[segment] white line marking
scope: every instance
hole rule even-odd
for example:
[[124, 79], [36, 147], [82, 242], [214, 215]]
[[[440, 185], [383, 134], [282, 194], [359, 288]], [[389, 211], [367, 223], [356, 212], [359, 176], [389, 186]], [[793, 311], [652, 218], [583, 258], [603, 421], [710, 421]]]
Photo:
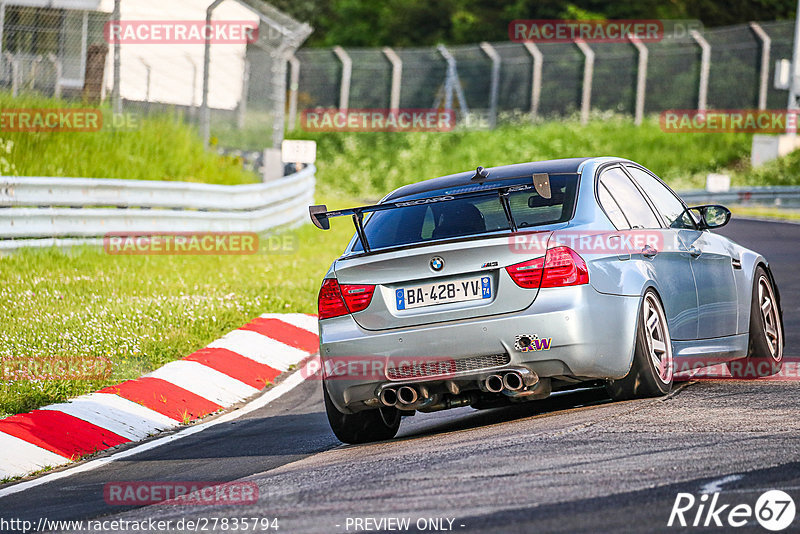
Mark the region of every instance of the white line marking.
[[47, 467], [52, 467], [68, 463], [70, 459], [32, 444], [22, 439], [0, 432], [0, 478], [7, 478], [25, 475]]
[[735, 474], [737, 475], [731, 475], [715, 480], [704, 485], [700, 490], [700, 494], [711, 494], [719, 492], [724, 484], [737, 481], [743, 478], [743, 475]]
[[177, 426], [177, 422], [159, 413], [117, 395], [104, 393], [92, 393], [72, 399], [65, 403], [51, 405], [40, 408], [40, 410], [59, 411], [108, 430], [133, 441], [138, 441], [159, 431], [173, 428]]
[[292, 390], [305, 380], [304, 369], [295, 372], [279, 385], [268, 390], [262, 395], [242, 408], [224, 415], [211, 421], [191, 426], [174, 434], [145, 443], [109, 456], [92, 460], [60, 472], [52, 473], [30, 481], [20, 483], [0, 490], [0, 498], [15, 494], [26, 490], [77, 474], [92, 471], [118, 460], [121, 460], [198, 433], [218, 425], [237, 419], [263, 407]]
[[180, 360], [165, 365], [157, 370], [144, 376], [162, 379], [225, 407], [230, 406], [247, 398], [259, 392], [259, 390], [218, 371], [197, 362]]
[[253, 331], [241, 330], [236, 330], [217, 340], [208, 345], [208, 348], [223, 348], [231, 351], [281, 371], [287, 371], [289, 366], [297, 363], [308, 356], [308, 352], [292, 347]]
[[291, 314], [268, 314], [270, 313], [261, 315], [261, 318], [268, 319], [277, 319], [292, 325], [306, 330], [316, 335], [319, 333], [318, 321], [317, 317], [304, 314], [295, 313]]

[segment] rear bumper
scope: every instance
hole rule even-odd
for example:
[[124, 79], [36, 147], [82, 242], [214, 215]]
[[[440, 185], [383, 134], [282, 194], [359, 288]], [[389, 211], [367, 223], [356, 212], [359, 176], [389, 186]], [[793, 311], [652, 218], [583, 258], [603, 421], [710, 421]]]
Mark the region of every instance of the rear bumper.
[[[381, 385], [391, 381], [385, 372], [391, 361], [405, 360], [416, 362], [429, 358], [436, 361], [452, 361], [467, 360], [480, 356], [508, 354], [508, 365], [523, 365], [542, 377], [563, 377], [581, 379], [597, 379], [620, 378], [626, 375], [632, 362], [640, 298], [602, 294], [589, 285], [573, 287], [542, 289], [533, 305], [522, 312], [408, 328], [374, 331], [362, 329], [350, 315], [320, 321], [320, 353], [323, 365], [350, 360], [372, 362], [371, 372], [339, 373], [325, 375], [326, 385], [332, 400], [342, 412], [357, 411], [369, 406], [363, 403], [374, 399]], [[517, 336], [536, 336], [541, 340], [538, 351], [522, 351], [516, 346]], [[475, 370], [457, 372], [460, 381], [485, 376], [487, 368]], [[418, 381], [436, 381], [437, 377], [427, 377]], [[443, 381], [451, 376], [437, 378]]]

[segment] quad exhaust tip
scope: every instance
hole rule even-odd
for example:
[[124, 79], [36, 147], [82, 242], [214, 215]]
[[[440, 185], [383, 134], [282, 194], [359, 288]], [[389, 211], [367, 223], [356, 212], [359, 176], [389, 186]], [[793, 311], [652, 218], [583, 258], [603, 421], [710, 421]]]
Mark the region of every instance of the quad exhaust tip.
[[398, 398], [397, 391], [393, 388], [384, 388], [380, 393], [380, 402], [386, 406], [394, 406], [398, 402]]
[[401, 386], [397, 391], [397, 400], [401, 404], [407, 405], [414, 404], [418, 400], [419, 396], [416, 389], [410, 386]]
[[485, 379], [485, 387], [488, 392], [495, 393], [500, 393], [504, 388], [504, 379], [499, 375], [491, 375]]
[[502, 381], [504, 388], [510, 391], [517, 391], [523, 388], [524, 384], [522, 376], [516, 372], [510, 372], [505, 374]]

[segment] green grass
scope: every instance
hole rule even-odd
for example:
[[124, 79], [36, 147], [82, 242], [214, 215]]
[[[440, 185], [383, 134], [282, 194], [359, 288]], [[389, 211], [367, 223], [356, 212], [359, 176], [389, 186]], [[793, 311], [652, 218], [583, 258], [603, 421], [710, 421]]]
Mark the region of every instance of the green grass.
[[[116, 131], [106, 122], [101, 130], [96, 132], [43, 132], [39, 133], [0, 131], [0, 174], [21, 176], [51, 176], [181, 181], [223, 184], [255, 183], [260, 180], [255, 174], [244, 171], [240, 161], [233, 157], [223, 157], [205, 151], [194, 129], [182, 123], [179, 117], [158, 115], [149, 117], [136, 117], [131, 127]], [[0, 109], [47, 108], [88, 108], [83, 104], [31, 96], [13, 98], [7, 93], [0, 93]]]
[[97, 249], [85, 248], [66, 253], [56, 250], [30, 250], [0, 258], [0, 364], [47, 359], [94, 361], [105, 359], [112, 363], [112, 375], [102, 380], [55, 380], [0, 382], [0, 416], [23, 412], [48, 403], [58, 402], [127, 379], [134, 378], [195, 351], [260, 314], [270, 312], [316, 312], [316, 297], [321, 280], [332, 260], [341, 253], [352, 234], [352, 225], [338, 224], [325, 234], [309, 224], [293, 232], [295, 252], [248, 256], [110, 256]]

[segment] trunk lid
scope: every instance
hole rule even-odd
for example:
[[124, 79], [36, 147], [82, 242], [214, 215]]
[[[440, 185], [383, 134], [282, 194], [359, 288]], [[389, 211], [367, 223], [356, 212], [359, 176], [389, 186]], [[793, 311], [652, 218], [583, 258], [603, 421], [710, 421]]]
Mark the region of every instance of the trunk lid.
[[[369, 330], [381, 330], [476, 318], [515, 312], [528, 308], [535, 300], [539, 290], [520, 288], [508, 274], [505, 267], [544, 256], [551, 231], [529, 233], [540, 246], [514, 247], [514, 236], [507, 235], [412, 247], [398, 250], [340, 259], [335, 263], [334, 270], [340, 284], [368, 284], [376, 286], [371, 303], [365, 310], [352, 315], [361, 328]], [[439, 260], [444, 264], [437, 272]]]

